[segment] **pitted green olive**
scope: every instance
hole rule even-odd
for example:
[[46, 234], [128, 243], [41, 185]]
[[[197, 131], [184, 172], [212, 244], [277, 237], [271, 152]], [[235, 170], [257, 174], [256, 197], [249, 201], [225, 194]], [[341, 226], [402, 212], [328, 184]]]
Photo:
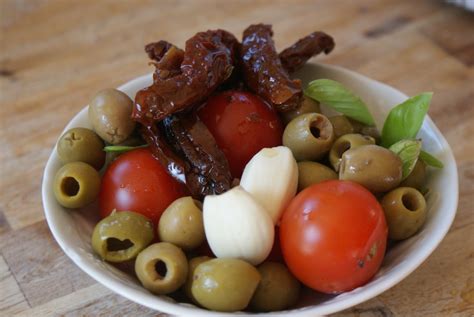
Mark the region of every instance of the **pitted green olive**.
[[355, 120], [349, 118], [349, 120], [352, 125], [354, 129], [354, 133], [358, 133], [364, 135], [370, 136], [375, 139], [376, 143], [378, 144], [380, 140], [380, 133], [377, 128], [376, 126], [369, 126]]
[[244, 309], [249, 303], [261, 279], [260, 274], [256, 268], [243, 260], [227, 258], [216, 258], [199, 264], [194, 271], [192, 287], [191, 286], [192, 295], [199, 304], [208, 309], [225, 312], [230, 312]]
[[426, 164], [420, 159], [418, 159], [412, 171], [408, 176], [406, 179], [401, 182], [400, 187], [411, 187], [420, 190], [423, 188], [426, 176]]
[[205, 238], [202, 211], [202, 203], [189, 196], [177, 199], [164, 211], [159, 221], [158, 228], [158, 234], [161, 241], [173, 243], [184, 250], [191, 250], [198, 247], [204, 242]]
[[298, 162], [298, 192], [314, 184], [316, 184], [326, 180], [335, 179], [339, 178], [336, 172], [330, 168], [322, 164], [315, 162], [308, 161]]
[[81, 208], [93, 202], [99, 194], [101, 180], [98, 171], [91, 166], [82, 162], [72, 162], [61, 167], [56, 174], [53, 183], [53, 192], [59, 204], [67, 208]]
[[144, 216], [138, 213], [127, 211], [115, 212], [103, 219], [95, 226], [92, 237], [92, 246], [95, 252], [104, 260], [112, 262], [123, 262], [135, 258], [152, 240], [154, 236], [152, 222]]
[[402, 161], [395, 153], [385, 148], [375, 145], [364, 145], [348, 150], [343, 154], [339, 174], [339, 179], [344, 180], [348, 180], [356, 182], [362, 185], [374, 193], [385, 192], [390, 190], [398, 186], [401, 180], [402, 174]]
[[346, 116], [342, 115], [337, 115], [335, 116], [328, 117], [328, 118], [331, 123], [333, 127], [334, 133], [336, 139], [344, 135], [354, 133], [354, 128], [350, 121]]
[[99, 136], [108, 143], [115, 144], [121, 143], [128, 138], [135, 128], [135, 121], [132, 120], [131, 115], [133, 108], [133, 101], [124, 93], [115, 89], [105, 89], [96, 94], [90, 103], [88, 113], [90, 122], [92, 123], [94, 129]]
[[86, 163], [92, 166], [98, 170], [103, 166], [105, 160], [104, 143], [98, 135], [92, 130], [84, 128], [72, 128], [63, 134], [59, 140], [57, 146], [57, 150], [60, 160], [64, 163], [76, 162], [77, 161]]
[[286, 127], [283, 134], [283, 145], [289, 147], [297, 161], [312, 160], [317, 160], [323, 157], [329, 150], [334, 140], [333, 128], [328, 118], [321, 114], [315, 113], [311, 113], [307, 114], [302, 114], [291, 121]]
[[406, 239], [414, 235], [419, 230], [426, 220], [427, 211], [425, 198], [419, 191], [414, 188], [408, 187], [399, 187], [386, 194], [382, 199], [381, 204], [383, 208], [388, 227], [388, 234], [390, 239], [395, 240], [401, 240]]
[[302, 114], [311, 113], [321, 113], [320, 106], [319, 102], [316, 101], [308, 97], [304, 96], [298, 108], [294, 110], [287, 112], [281, 113], [282, 120], [285, 125], [298, 116]]
[[261, 275], [261, 280], [252, 298], [250, 305], [254, 310], [265, 312], [283, 310], [295, 304], [299, 296], [301, 285], [283, 264], [275, 262], [265, 262], [258, 267], [258, 270]]
[[342, 155], [348, 150], [364, 145], [375, 144], [375, 139], [369, 136], [365, 136], [360, 134], [347, 134], [338, 138], [334, 143], [331, 148], [329, 155], [329, 160], [335, 171], [339, 171], [339, 167], [342, 159]]
[[361, 129], [360, 134], [372, 137], [375, 141], [378, 145], [381, 137], [379, 130], [376, 127], [372, 126], [365, 126]]
[[188, 273], [188, 263], [185, 255], [181, 249], [171, 243], [163, 242], [159, 242], [151, 245], [141, 252], [138, 256], [135, 263], [135, 271], [138, 278], [144, 287], [153, 293], [159, 295], [172, 293], [181, 287], [186, 281]]

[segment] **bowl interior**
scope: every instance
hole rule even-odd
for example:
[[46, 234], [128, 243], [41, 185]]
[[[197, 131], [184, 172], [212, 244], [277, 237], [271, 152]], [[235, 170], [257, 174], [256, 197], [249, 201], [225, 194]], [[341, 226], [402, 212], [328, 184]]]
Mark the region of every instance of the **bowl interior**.
[[[322, 315], [339, 311], [374, 297], [397, 283], [420, 265], [438, 245], [447, 232], [454, 218], [457, 206], [458, 192], [458, 181], [456, 165], [449, 145], [430, 119], [426, 118], [419, 135], [423, 140], [423, 147], [442, 161], [445, 166], [442, 170], [430, 169], [428, 176], [428, 187], [432, 190], [427, 200], [429, 213], [427, 220], [421, 231], [413, 237], [395, 245], [387, 253], [381, 269], [369, 283], [352, 291], [335, 296], [322, 295], [311, 291], [304, 291], [297, 308], [291, 311], [291, 315]], [[56, 202], [52, 189], [54, 175], [61, 165], [55, 147], [46, 165], [42, 187], [42, 199], [47, 221], [56, 240], [67, 255], [84, 271], [99, 282], [128, 299], [157, 310], [173, 314], [186, 315], [208, 315], [213, 313], [190, 304], [178, 303], [166, 296], [155, 296], [145, 290], [135, 278], [100, 260], [92, 251], [90, 239], [94, 225], [98, 221], [97, 206], [93, 205], [78, 211], [71, 211], [62, 207]], [[303, 80], [304, 85], [313, 79], [328, 78], [341, 82], [365, 101], [374, 117], [380, 130], [384, 119], [393, 106], [405, 100], [407, 96], [393, 88], [350, 71], [334, 66], [314, 64], [308, 64], [294, 76]], [[151, 74], [133, 80], [118, 88], [133, 98], [138, 90], [151, 84], [152, 80]], [[91, 128], [87, 115], [87, 106], [68, 123], [65, 130], [75, 127]]]

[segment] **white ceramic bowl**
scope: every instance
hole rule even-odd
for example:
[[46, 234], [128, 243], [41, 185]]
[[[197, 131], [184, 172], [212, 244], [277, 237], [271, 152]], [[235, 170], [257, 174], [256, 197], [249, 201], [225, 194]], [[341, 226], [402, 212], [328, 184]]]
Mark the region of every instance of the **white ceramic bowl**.
[[[428, 177], [428, 186], [433, 192], [428, 198], [428, 218], [421, 231], [413, 237], [398, 244], [388, 251], [380, 271], [369, 283], [352, 291], [335, 296], [322, 295], [311, 292], [303, 294], [297, 309], [291, 311], [291, 316], [322, 315], [337, 312], [372, 298], [395, 285], [412, 272], [430, 255], [447, 233], [456, 213], [458, 197], [458, 178], [455, 160], [448, 144], [440, 132], [429, 118], [426, 118], [419, 135], [423, 140], [424, 148], [444, 162], [443, 170], [431, 170]], [[207, 316], [214, 313], [189, 304], [179, 303], [168, 297], [153, 295], [143, 288], [137, 280], [99, 259], [92, 250], [90, 237], [97, 218], [94, 206], [81, 212], [67, 210], [56, 203], [52, 189], [55, 172], [61, 167], [55, 147], [45, 167], [42, 189], [42, 198], [47, 221], [52, 232], [59, 245], [75, 264], [97, 281], [117, 293], [135, 302], [156, 310], [177, 315]], [[327, 78], [340, 81], [363, 99], [369, 106], [370, 110], [377, 122], [379, 129], [390, 108], [405, 100], [407, 96], [391, 87], [348, 70], [329, 65], [309, 64], [294, 77], [301, 78], [305, 83], [318, 78]], [[118, 88], [133, 98], [138, 90], [152, 83], [151, 75], [145, 75], [129, 82]], [[65, 130], [75, 127], [91, 128], [87, 119], [87, 106], [70, 121]], [[288, 310], [278, 314], [289, 314]]]

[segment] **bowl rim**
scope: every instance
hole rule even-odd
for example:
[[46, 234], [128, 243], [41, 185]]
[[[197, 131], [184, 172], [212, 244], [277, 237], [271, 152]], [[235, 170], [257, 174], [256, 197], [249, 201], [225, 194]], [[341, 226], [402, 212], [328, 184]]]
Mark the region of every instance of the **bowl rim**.
[[[435, 133], [437, 140], [445, 152], [445, 168], [449, 169], [450, 183], [452, 183], [450, 190], [453, 194], [450, 210], [444, 210], [443, 213], [448, 213], [449, 217], [447, 222], [441, 224], [441, 228], [433, 233], [429, 240], [406, 265], [404, 270], [396, 270], [391, 273], [390, 279], [381, 279], [376, 287], [367, 288], [346, 298], [341, 302], [303, 307], [298, 309], [267, 313], [259, 313], [259, 315], [278, 314], [286, 314], [290, 312], [295, 316], [320, 314], [325, 315], [346, 309], [370, 299], [384, 292], [397, 284], [422, 264], [440, 243], [448, 232], [455, 217], [458, 203], [459, 182], [456, 162], [451, 148], [442, 134], [430, 118], [426, 116], [424, 124]], [[206, 310], [193, 305], [172, 302], [151, 294], [153, 300], [138, 290], [106, 275], [101, 273], [100, 269], [85, 264], [67, 244], [57, 226], [53, 208], [48, 198], [49, 189], [47, 185], [52, 173], [53, 158], [56, 148], [56, 143], [44, 168], [42, 187], [42, 201], [47, 223], [53, 236], [64, 252], [80, 269], [101, 284], [118, 294], [132, 301], [152, 309], [172, 314], [202, 316], [214, 315], [243, 316], [248, 316], [252, 313], [239, 312], [227, 314]], [[395, 88], [340, 66], [326, 64], [310, 63], [321, 69], [333, 72], [343, 76], [353, 77], [357, 81], [374, 83], [385, 89], [391, 90], [407, 98], [409, 97]], [[151, 74], [137, 77], [118, 87], [119, 90], [123, 90], [127, 87], [150, 79]], [[87, 105], [69, 121], [61, 135], [67, 130], [73, 120], [87, 110]], [[159, 308], [155, 304], [159, 302]]]

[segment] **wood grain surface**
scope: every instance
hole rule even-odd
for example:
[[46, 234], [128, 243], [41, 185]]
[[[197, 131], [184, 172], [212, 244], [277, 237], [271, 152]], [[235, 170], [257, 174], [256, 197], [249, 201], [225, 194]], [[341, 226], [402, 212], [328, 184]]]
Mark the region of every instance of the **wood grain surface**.
[[52, 237], [45, 221], [41, 200], [42, 172], [51, 150], [64, 126], [89, 100], [99, 89], [116, 86], [152, 70], [143, 51], [144, 44], [162, 38], [182, 46], [185, 40], [198, 31], [222, 27], [238, 35], [250, 23], [263, 22], [274, 24], [276, 47], [283, 48], [302, 36], [316, 30], [324, 30], [335, 37], [337, 45], [332, 54], [317, 59], [322, 62], [343, 66], [393, 86], [410, 95], [425, 91], [434, 91], [434, 97], [429, 114], [445, 136], [453, 149], [458, 165], [460, 187], [459, 206], [456, 218], [447, 236], [431, 256], [413, 273], [399, 284], [374, 299], [338, 314], [338, 316], [474, 316], [474, 14], [436, 0], [292, 1], [89, 1], [1, 0], [0, 5], [0, 315], [42, 316], [55, 315], [78, 316], [156, 316], [160, 314], [122, 298], [94, 281], [79, 269], [66, 257]]

